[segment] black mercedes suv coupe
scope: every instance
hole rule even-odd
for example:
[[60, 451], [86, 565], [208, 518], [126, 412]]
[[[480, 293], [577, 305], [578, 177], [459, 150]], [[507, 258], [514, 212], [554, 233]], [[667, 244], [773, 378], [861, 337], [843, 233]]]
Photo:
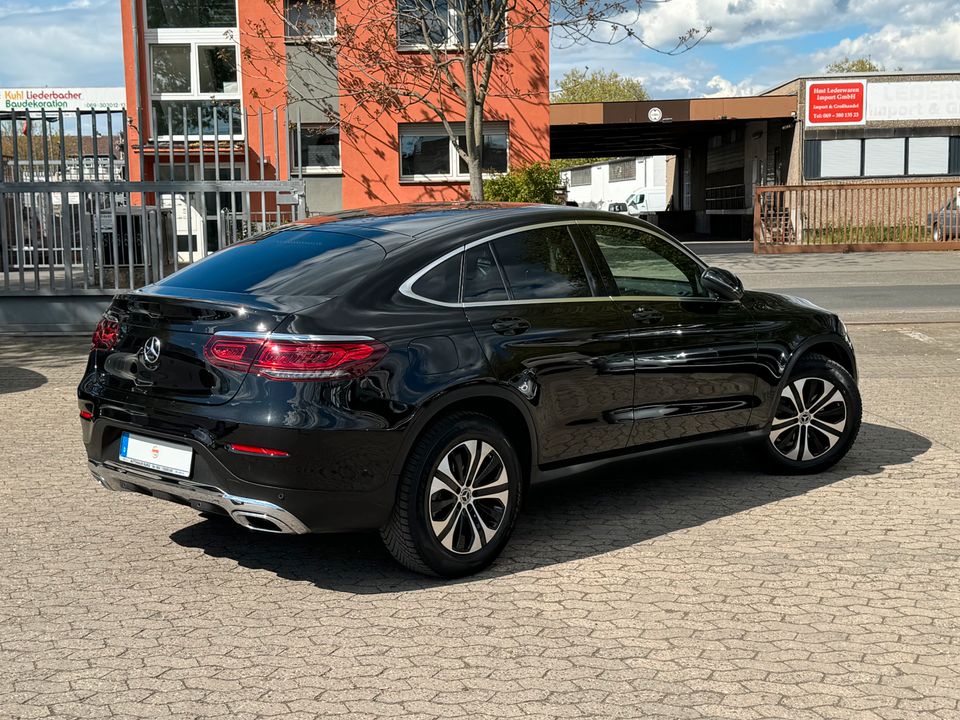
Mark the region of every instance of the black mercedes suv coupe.
[[862, 418], [853, 347], [839, 317], [802, 299], [746, 290], [732, 273], [710, 266], [655, 226], [625, 216], [571, 207], [462, 203], [445, 205], [405, 205], [342, 213], [288, 225], [235, 244], [142, 289], [116, 296], [94, 333], [88, 364], [78, 390], [82, 432], [92, 473], [105, 488], [138, 492], [226, 517], [253, 530], [278, 533], [378, 530], [391, 553], [410, 569], [447, 577], [469, 574], [490, 564], [507, 543], [529, 484], [660, 451], [725, 442], [747, 442], [776, 472], [820, 472], [842, 459], [856, 438]]

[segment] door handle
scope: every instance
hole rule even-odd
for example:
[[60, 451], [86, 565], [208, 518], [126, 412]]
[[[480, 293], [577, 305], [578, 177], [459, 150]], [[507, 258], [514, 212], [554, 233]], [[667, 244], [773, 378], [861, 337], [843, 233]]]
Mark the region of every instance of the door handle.
[[632, 313], [633, 319], [640, 324], [649, 325], [655, 324], [661, 322], [663, 319], [663, 315], [659, 311], [652, 309], [646, 309], [641, 307], [635, 309]]
[[492, 329], [499, 334], [506, 335], [515, 335], [523, 333], [530, 328], [530, 323], [523, 318], [511, 317], [502, 317], [494, 320], [491, 324]]

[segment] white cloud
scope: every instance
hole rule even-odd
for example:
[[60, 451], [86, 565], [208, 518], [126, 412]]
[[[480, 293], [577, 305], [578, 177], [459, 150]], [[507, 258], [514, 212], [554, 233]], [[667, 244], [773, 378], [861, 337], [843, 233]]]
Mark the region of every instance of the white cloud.
[[868, 56], [888, 69], [901, 67], [905, 70], [921, 70], [956, 69], [960, 62], [960, 43], [956, 40], [960, 35], [960, 17], [952, 19], [944, 18], [928, 26], [912, 25], [887, 25], [874, 32], [869, 32], [857, 37], [845, 39], [833, 47], [813, 53], [818, 68], [839, 58]]
[[716, 98], [725, 97], [736, 97], [753, 95], [760, 92], [764, 89], [761, 85], [756, 84], [749, 78], [739, 82], [733, 82], [719, 75], [715, 75], [706, 82], [706, 87], [713, 91], [703, 93], [704, 97]]
[[3, 29], [4, 39], [0, 46], [0, 87], [73, 85], [80, 86], [119, 85], [124, 84], [119, 3], [115, 0], [101, 2], [79, 1], [55, 5], [3, 3], [0, 13], [0, 25]]
[[[568, 59], [576, 58], [575, 65], [617, 70], [640, 78], [653, 97], [735, 96], [756, 93], [800, 75], [821, 72], [827, 64], [845, 57], [869, 56], [889, 69], [922, 70], [959, 69], [960, 57], [960, 0], [751, 0], [668, 0], [645, 3], [635, 30], [649, 45], [668, 50], [688, 29], [713, 27], [699, 48], [676, 57], [658, 55], [641, 50], [632, 42], [612, 46], [589, 44], [553, 53], [554, 80], [565, 71]], [[824, 48], [818, 34], [845, 29], [851, 32], [848, 38]], [[731, 50], [729, 64], [724, 57], [726, 49]]]
[[[763, 42], [776, 41], [857, 24], [873, 28], [897, 18], [897, 26], [912, 26], [935, 29], [946, 19], [957, 17], [960, 11], [955, 0], [929, 0], [905, 4], [900, 0], [670, 0], [647, 5], [638, 22], [638, 29], [645, 41], [659, 47], [669, 47], [682, 35], [692, 28], [700, 29], [713, 28], [703, 42], [735, 46]], [[942, 40], [955, 43], [946, 33]]]

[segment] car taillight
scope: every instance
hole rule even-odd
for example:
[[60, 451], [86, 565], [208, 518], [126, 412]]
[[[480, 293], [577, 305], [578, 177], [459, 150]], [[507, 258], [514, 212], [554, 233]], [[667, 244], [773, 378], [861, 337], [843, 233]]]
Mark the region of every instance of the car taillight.
[[264, 343], [264, 338], [236, 338], [230, 337], [222, 338], [214, 336], [205, 346], [204, 353], [206, 361], [213, 366], [229, 369], [247, 371], [250, 367]]
[[350, 341], [323, 341], [251, 338], [224, 336], [211, 339], [204, 348], [205, 359], [213, 366], [237, 370], [245, 370], [275, 380], [312, 381], [355, 378], [362, 375], [377, 364], [387, 352], [386, 346], [374, 340]]
[[116, 346], [119, 340], [120, 328], [120, 324], [115, 320], [105, 315], [98, 323], [93, 334], [91, 344], [91, 349], [110, 350]]

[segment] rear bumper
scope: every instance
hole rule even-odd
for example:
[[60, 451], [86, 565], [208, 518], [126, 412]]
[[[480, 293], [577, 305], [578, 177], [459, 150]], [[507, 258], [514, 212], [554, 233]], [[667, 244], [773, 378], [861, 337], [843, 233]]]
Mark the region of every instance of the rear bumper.
[[127, 468], [111, 462], [102, 463], [87, 461], [91, 472], [103, 487], [111, 490], [135, 492], [191, 506], [200, 511], [225, 513], [236, 523], [252, 530], [283, 534], [308, 534], [311, 530], [291, 512], [274, 503], [263, 500], [235, 495], [213, 486], [182, 479], [167, 478], [139, 469]]

